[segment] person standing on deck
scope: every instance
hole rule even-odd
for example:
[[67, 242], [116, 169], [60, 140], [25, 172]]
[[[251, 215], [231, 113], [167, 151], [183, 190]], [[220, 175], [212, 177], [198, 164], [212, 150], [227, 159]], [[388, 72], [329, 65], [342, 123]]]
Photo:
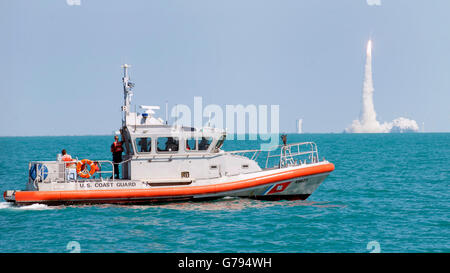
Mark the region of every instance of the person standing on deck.
[[61, 161], [68, 162], [72, 162], [70, 163], [66, 163], [65, 165], [66, 179], [69, 180], [76, 180], [77, 173], [76, 172], [76, 164], [74, 159], [70, 156], [64, 148], [61, 152], [62, 155], [61, 160]]
[[[62, 155], [61, 160], [64, 161], [73, 161], [72, 157], [68, 154], [67, 153], [67, 152], [64, 148], [61, 153]], [[65, 164], [68, 165], [70, 164]]]
[[122, 144], [123, 146], [124, 141], [119, 141], [119, 137], [117, 136], [114, 137], [115, 140], [113, 144], [111, 146], [111, 150], [113, 157], [114, 167], [114, 171], [115, 179], [119, 179], [120, 178], [119, 171], [119, 163], [123, 162], [122, 161], [122, 155], [123, 149]]

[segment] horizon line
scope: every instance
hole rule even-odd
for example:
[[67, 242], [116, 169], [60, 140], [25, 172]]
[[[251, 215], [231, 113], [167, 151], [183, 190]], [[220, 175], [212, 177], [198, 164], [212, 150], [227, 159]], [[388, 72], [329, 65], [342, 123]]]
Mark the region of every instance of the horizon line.
[[[398, 133], [400, 132], [388, 133], [358, 133], [336, 132], [305, 132], [301, 133], [295, 132], [280, 132], [276, 134], [293, 134], [297, 135], [318, 134], [344, 134], [349, 135], [376, 134], [414, 134], [435, 133], [450, 133], [450, 131], [428, 131], [426, 132], [406, 132]], [[94, 136], [112, 136], [116, 134], [68, 134], [66, 135], [0, 135], [0, 138], [13, 137], [73, 137]], [[251, 133], [247, 133], [243, 135], [251, 135], [249, 134]], [[241, 135], [243, 134], [234, 134], [237, 135]]]

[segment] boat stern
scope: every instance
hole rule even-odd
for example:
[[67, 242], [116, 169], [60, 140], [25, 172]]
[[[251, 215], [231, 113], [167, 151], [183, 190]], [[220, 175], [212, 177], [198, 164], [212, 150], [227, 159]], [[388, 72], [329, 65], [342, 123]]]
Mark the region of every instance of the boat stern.
[[8, 202], [15, 202], [15, 192], [17, 191], [13, 190], [6, 190], [5, 192], [4, 190], [3, 196], [4, 200]]

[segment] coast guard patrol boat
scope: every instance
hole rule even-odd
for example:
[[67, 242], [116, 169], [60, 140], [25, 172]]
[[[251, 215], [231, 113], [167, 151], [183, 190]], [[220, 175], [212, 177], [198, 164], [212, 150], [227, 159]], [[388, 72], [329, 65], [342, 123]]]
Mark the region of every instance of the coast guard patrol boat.
[[121, 178], [115, 180], [113, 162], [106, 160], [75, 159], [71, 161], [34, 161], [29, 163], [29, 177], [25, 190], [8, 190], [4, 192], [4, 200], [20, 205], [42, 203], [50, 205], [111, 203], [120, 204], [137, 204], [189, 200], [205, 200], [216, 199], [228, 196], [269, 200], [294, 199], [305, 199], [314, 192], [334, 168], [333, 164], [325, 160], [320, 161], [316, 144], [311, 142], [287, 144], [285, 137], [282, 144], [269, 151], [247, 150], [226, 152], [221, 149], [226, 137], [226, 131], [215, 128], [195, 128], [179, 126], [171, 126], [154, 115], [158, 106], [141, 106], [144, 112], [140, 113], [130, 111], [133, 84], [129, 81], [128, 70], [129, 66], [125, 64], [123, 80], [124, 100], [121, 132], [124, 150]]

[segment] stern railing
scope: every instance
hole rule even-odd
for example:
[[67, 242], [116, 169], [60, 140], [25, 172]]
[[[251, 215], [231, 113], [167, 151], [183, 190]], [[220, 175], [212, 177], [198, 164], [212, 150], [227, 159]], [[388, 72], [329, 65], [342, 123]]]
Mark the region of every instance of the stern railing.
[[[89, 180], [101, 180], [105, 178], [104, 176], [106, 173], [108, 179], [114, 180], [114, 164], [112, 161], [104, 160], [91, 160], [98, 164], [99, 169], [88, 178], [83, 178], [78, 175], [76, 169], [76, 164], [82, 160], [75, 159], [71, 161], [35, 161], [29, 162], [29, 168], [28, 170], [29, 180], [35, 183], [56, 181], [59, 182], [75, 182]], [[112, 175], [112, 178], [108, 177]]]

